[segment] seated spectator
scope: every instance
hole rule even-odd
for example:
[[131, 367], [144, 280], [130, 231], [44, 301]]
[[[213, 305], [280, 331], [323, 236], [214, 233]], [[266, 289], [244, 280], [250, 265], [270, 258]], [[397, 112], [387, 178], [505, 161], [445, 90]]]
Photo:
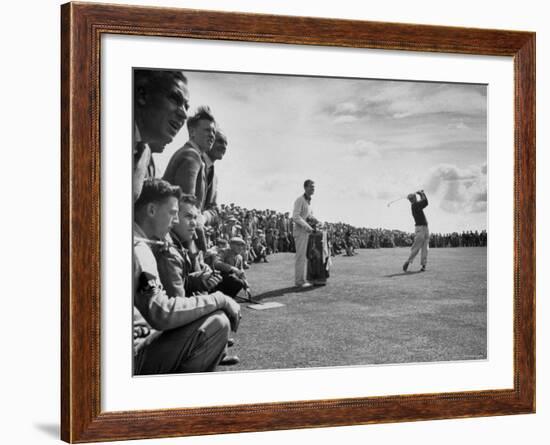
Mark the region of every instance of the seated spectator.
[[252, 238], [252, 251], [254, 255], [254, 262], [258, 262], [262, 261], [266, 263], [268, 262], [267, 257], [267, 249], [265, 245], [262, 241], [262, 231], [258, 229], [257, 235]]
[[249, 286], [246, 280], [244, 269], [244, 261], [242, 257], [242, 253], [245, 247], [245, 241], [238, 237], [233, 237], [229, 242], [229, 248], [220, 250], [214, 262], [214, 268], [222, 273], [222, 282], [217, 286], [219, 290], [232, 297], [236, 297], [241, 290], [247, 291]]
[[[165, 242], [171, 228], [179, 223], [178, 206], [181, 190], [160, 179], [146, 179], [142, 191], [134, 206], [134, 273], [133, 278], [134, 300], [134, 373], [140, 375], [214, 371], [218, 365], [236, 364], [234, 357], [225, 357], [230, 330], [236, 332], [241, 318], [239, 305], [221, 292], [191, 296], [185, 292], [185, 283], [190, 267], [185, 251], [180, 244]], [[180, 215], [184, 220], [195, 206], [184, 205]], [[187, 236], [195, 231], [191, 224], [180, 234]], [[159, 268], [151, 247], [158, 251], [156, 256], [162, 261]]]
[[243, 263], [243, 267], [245, 270], [250, 268], [250, 262], [253, 261], [254, 257], [251, 251], [251, 236], [249, 235], [245, 235], [244, 238], [245, 242], [245, 246], [243, 250], [243, 254], [242, 254], [244, 262]]
[[346, 253], [346, 256], [351, 256], [355, 255], [355, 251], [352, 240], [351, 234], [352, 233], [348, 230], [345, 235], [344, 241]]
[[225, 223], [224, 232], [225, 238], [229, 240], [230, 239], [234, 237], [238, 236], [240, 231], [238, 227], [238, 221], [236, 217], [232, 215], [227, 219]]
[[227, 240], [220, 237], [215, 240], [215, 245], [208, 249], [205, 254], [204, 259], [205, 263], [209, 265], [213, 270], [214, 266], [214, 263], [220, 252], [221, 251], [228, 248], [229, 244]]

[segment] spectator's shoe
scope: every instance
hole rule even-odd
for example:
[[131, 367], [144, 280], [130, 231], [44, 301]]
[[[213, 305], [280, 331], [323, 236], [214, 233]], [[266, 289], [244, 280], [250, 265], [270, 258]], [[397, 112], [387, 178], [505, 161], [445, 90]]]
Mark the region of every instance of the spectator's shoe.
[[426, 266], [424, 265], [422, 265], [420, 271], [422, 272], [426, 271]]
[[250, 265], [248, 263], [244, 262], [243, 265], [243, 269], [245, 269], [245, 270], [250, 268]]
[[252, 303], [256, 303], [256, 302], [253, 298], [251, 291], [248, 289], [244, 289], [244, 296], [236, 295], [234, 298], [238, 301], [240, 301]]
[[268, 263], [269, 261], [268, 262], [267, 258], [265, 258], [263, 259], [264, 263]]
[[403, 264], [402, 268], [404, 272], [408, 272], [407, 271], [409, 265], [409, 262], [407, 261]]
[[227, 345], [229, 347], [235, 346], [234, 345], [235, 341], [234, 338], [228, 338]]
[[219, 366], [231, 366], [236, 365], [240, 363], [240, 360], [237, 355], [233, 356], [227, 356], [226, 354], [226, 356], [222, 358], [223, 359], [219, 362]]

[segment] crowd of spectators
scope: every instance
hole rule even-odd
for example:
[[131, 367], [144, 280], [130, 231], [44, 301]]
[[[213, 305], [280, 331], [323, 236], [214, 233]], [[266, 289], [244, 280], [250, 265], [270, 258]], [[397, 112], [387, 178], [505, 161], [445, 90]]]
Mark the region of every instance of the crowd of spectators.
[[458, 247], [487, 247], [487, 234], [486, 230], [479, 231], [464, 231], [460, 233], [456, 232], [444, 234], [439, 233], [431, 234], [430, 239], [430, 247], [433, 248]]
[[[271, 209], [249, 209], [232, 204], [221, 204], [219, 208], [219, 216], [206, 231], [208, 248], [213, 249], [223, 240], [229, 241], [232, 237], [241, 237], [245, 242], [244, 259], [247, 267], [253, 262], [268, 262], [267, 256], [280, 252], [295, 252], [294, 240], [292, 236], [293, 222], [289, 212], [282, 213]], [[349, 224], [340, 222], [336, 223], [323, 223], [323, 229], [327, 231], [329, 246], [332, 256], [343, 254], [349, 256], [355, 254], [357, 249], [372, 249], [402, 247], [411, 247], [414, 240], [414, 233], [391, 229], [355, 227]], [[487, 232], [475, 230], [442, 234], [434, 233], [430, 235], [430, 248], [455, 247], [483, 247], [487, 245]]]

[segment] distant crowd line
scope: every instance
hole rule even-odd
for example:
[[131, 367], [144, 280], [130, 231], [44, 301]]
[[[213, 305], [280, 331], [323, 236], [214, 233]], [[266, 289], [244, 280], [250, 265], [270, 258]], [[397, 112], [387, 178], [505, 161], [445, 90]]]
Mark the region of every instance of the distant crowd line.
[[[211, 252], [227, 243], [231, 238], [238, 237], [244, 240], [245, 246], [243, 255], [246, 269], [253, 262], [267, 262], [267, 256], [278, 252], [295, 252], [294, 238], [292, 237], [294, 222], [289, 212], [282, 213], [271, 209], [249, 209], [232, 204], [220, 204], [219, 218], [206, 230], [207, 249]], [[402, 247], [411, 247], [414, 241], [414, 233], [380, 228], [360, 228], [344, 223], [324, 223], [322, 229], [326, 231], [330, 251], [333, 256], [343, 254], [352, 255], [356, 249], [372, 249]], [[464, 247], [487, 247], [487, 232], [475, 230], [449, 233], [434, 233], [430, 235], [429, 248]]]

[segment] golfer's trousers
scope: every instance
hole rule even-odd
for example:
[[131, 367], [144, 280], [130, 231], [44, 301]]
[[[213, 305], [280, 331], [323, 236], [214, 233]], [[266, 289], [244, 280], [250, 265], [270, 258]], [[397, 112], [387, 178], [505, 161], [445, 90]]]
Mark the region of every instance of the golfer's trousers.
[[304, 230], [295, 230], [293, 234], [295, 242], [296, 253], [295, 256], [295, 283], [298, 287], [306, 282], [307, 270], [307, 256], [306, 258], [308, 241], [309, 234]]
[[410, 264], [414, 259], [420, 250], [421, 252], [421, 265], [424, 266], [427, 264], [427, 260], [429, 243], [429, 233], [428, 226], [415, 226], [415, 236], [408, 261]]

